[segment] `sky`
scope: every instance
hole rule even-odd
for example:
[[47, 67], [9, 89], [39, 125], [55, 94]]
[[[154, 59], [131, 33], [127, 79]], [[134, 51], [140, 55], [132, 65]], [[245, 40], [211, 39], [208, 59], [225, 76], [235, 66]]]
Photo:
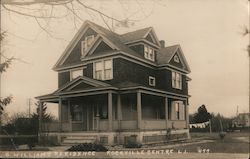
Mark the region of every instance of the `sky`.
[[[158, 0], [152, 1], [133, 1], [129, 0], [125, 1], [112, 0], [100, 1], [96, 0], [85, 2], [89, 5], [104, 12], [113, 17], [119, 19], [127, 18], [134, 21], [128, 28], [115, 26], [114, 30], [118, 33], [122, 33], [146, 27], [152, 26], [160, 40], [165, 40], [166, 46], [180, 44], [182, 49], [191, 69], [191, 73], [188, 76], [192, 79], [189, 84], [190, 104], [190, 113], [194, 113], [198, 107], [204, 104], [209, 112], [219, 113], [230, 118], [235, 115], [238, 107], [238, 112], [249, 112], [248, 78], [249, 70], [249, 60], [246, 49], [249, 42], [248, 37], [242, 36], [243, 27], [249, 25], [248, 6], [248, 0], [168, 0], [162, 1]], [[10, 57], [14, 57], [20, 59], [13, 62], [7, 72], [2, 74], [1, 89], [1, 96], [7, 96], [11, 94], [14, 98], [12, 103], [7, 106], [6, 110], [9, 115], [19, 112], [27, 112], [28, 108], [28, 99], [31, 98], [31, 111], [35, 110], [35, 101], [34, 97], [49, 93], [57, 89], [57, 73], [52, 70], [52, 68], [82, 23], [82, 21], [75, 22], [71, 15], [64, 18], [50, 20], [49, 29], [49, 34], [44, 31], [37, 23], [34, 19], [2, 11], [1, 18], [1, 26], [3, 30], [7, 30], [7, 35], [5, 39], [1, 44], [1, 48], [5, 56]], [[90, 20], [100, 25], [106, 26], [100, 16], [93, 13], [89, 13], [81, 10], [81, 20]], [[48, 109], [55, 114], [58, 108], [54, 105], [50, 105]], [[57, 8], [57, 15], [66, 11], [62, 8]]]

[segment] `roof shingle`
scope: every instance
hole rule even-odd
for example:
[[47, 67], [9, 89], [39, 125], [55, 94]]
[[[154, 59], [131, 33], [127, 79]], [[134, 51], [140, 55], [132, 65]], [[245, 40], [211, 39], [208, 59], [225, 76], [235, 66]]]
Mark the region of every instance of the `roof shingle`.
[[160, 49], [158, 54], [157, 55], [157, 62], [159, 65], [166, 64], [168, 63], [171, 58], [176, 52], [177, 48], [178, 50], [179, 45], [174, 45], [172, 46], [171, 46], [163, 48]]

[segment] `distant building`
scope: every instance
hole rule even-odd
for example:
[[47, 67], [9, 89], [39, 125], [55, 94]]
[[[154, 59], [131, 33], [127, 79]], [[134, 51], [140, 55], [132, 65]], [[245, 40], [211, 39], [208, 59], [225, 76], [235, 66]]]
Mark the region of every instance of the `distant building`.
[[176, 45], [165, 47], [165, 41], [159, 41], [152, 27], [146, 28], [123, 34], [117, 34], [90, 21], [86, 21], [70, 43], [56, 64], [53, 69], [58, 72], [58, 89], [53, 92], [36, 98], [43, 102], [59, 103], [59, 123], [40, 123], [40, 134], [55, 136], [55, 134], [62, 143], [77, 143], [96, 140], [106, 144], [121, 144], [132, 139], [140, 143], [161, 142], [166, 140], [167, 129], [171, 129], [173, 139], [180, 138], [186, 138], [189, 136], [188, 101], [189, 96], [188, 91], [188, 82], [190, 79], [187, 75], [190, 71], [188, 64], [181, 49], [180, 45]]
[[250, 113], [242, 113], [238, 114], [238, 115], [233, 121], [233, 126], [236, 127], [250, 127]]

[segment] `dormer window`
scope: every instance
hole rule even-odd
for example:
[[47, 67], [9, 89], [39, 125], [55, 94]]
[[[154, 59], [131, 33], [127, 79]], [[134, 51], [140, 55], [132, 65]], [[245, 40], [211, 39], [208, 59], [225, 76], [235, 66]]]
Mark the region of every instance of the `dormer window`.
[[85, 38], [81, 43], [81, 52], [82, 56], [85, 56], [86, 54], [86, 52], [89, 48], [92, 43], [93, 43], [94, 39], [94, 35], [89, 35], [91, 36], [86, 36]]
[[155, 56], [154, 49], [152, 47], [145, 45], [144, 46], [144, 56], [147, 60], [148, 59], [152, 61], [155, 61]]

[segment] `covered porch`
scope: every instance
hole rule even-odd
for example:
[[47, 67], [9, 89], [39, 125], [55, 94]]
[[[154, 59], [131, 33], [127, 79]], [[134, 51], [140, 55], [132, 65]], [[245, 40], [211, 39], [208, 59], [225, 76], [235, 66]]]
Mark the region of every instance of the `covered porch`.
[[[67, 95], [55, 97], [54, 99], [44, 99], [40, 102], [51, 102], [58, 103], [58, 114], [59, 118], [58, 122], [48, 123], [44, 123], [40, 119], [40, 132], [106, 132], [110, 132], [114, 131], [123, 132], [129, 131], [154, 130], [179, 129], [188, 129], [188, 115], [187, 100], [176, 97], [164, 95], [154, 94], [141, 89], [129, 91], [120, 91], [108, 90], [95, 94]], [[176, 110], [175, 106], [173, 105], [173, 101], [183, 101], [183, 109]]]

